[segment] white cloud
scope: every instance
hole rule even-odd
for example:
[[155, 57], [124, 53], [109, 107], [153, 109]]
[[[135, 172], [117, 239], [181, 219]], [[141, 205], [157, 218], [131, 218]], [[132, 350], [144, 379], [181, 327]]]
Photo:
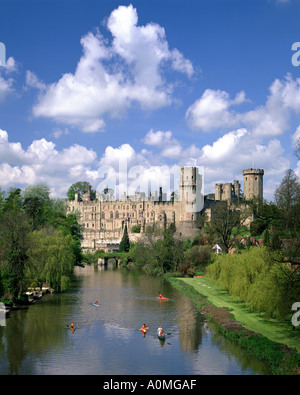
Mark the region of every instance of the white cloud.
[[6, 99], [7, 95], [14, 91], [13, 85], [14, 83], [14, 79], [10, 77], [6, 77], [16, 71], [17, 71], [17, 66], [14, 58], [13, 57], [9, 57], [6, 61], [6, 63], [4, 67], [0, 67], [0, 103], [4, 101]]
[[152, 110], [170, 105], [172, 101], [172, 86], [166, 82], [162, 73], [163, 67], [167, 65], [171, 69], [181, 72], [190, 77], [193, 75], [193, 65], [177, 49], [169, 50], [164, 29], [156, 23], [149, 23], [143, 26], [138, 26], [138, 18], [137, 11], [131, 6], [120, 6], [112, 12], [107, 22], [107, 27], [112, 36], [112, 42], [110, 46], [102, 36], [99, 31], [95, 34], [90, 32], [81, 39], [83, 54], [79, 61], [75, 73], [65, 73], [59, 81], [46, 86], [31, 72], [27, 72], [27, 82], [29, 86], [41, 89], [40, 95], [36, 104], [33, 109], [33, 114], [37, 117], [41, 116], [52, 118], [58, 122], [78, 127], [85, 132], [96, 132], [105, 129], [105, 117], [121, 117], [132, 104], [136, 101], [143, 109]]
[[11, 78], [6, 79], [0, 75], [0, 102], [4, 101], [7, 95], [13, 91], [13, 83], [15, 81]]
[[269, 137], [281, 135], [289, 129], [290, 125], [291, 115], [300, 115], [300, 78], [293, 79], [291, 74], [287, 74], [284, 80], [275, 79], [269, 88], [269, 94], [264, 105], [256, 106], [254, 109], [244, 112], [245, 113], [233, 111], [231, 107], [246, 101], [244, 92], [238, 93], [234, 100], [230, 100], [229, 94], [224, 91], [207, 89], [199, 99], [189, 107], [186, 113], [186, 119], [191, 129], [207, 132], [217, 129], [226, 129], [234, 127], [245, 127], [251, 132], [253, 136], [265, 137]]
[[296, 130], [294, 134], [292, 136], [292, 145], [295, 146], [296, 146], [297, 143], [300, 138], [300, 125], [299, 125]]
[[92, 166], [96, 166], [96, 153], [92, 150], [88, 150], [85, 146], [73, 145], [60, 151], [55, 148], [55, 144], [43, 138], [39, 140], [34, 140], [26, 150], [23, 149], [20, 143], [9, 142], [7, 131], [0, 130], [0, 156], [1, 160], [0, 167], [1, 188], [5, 188], [16, 185], [25, 186], [40, 183], [46, 183], [54, 193], [54, 196], [65, 196], [68, 187], [73, 183], [79, 180], [93, 180], [94, 175]]
[[165, 131], [167, 132], [161, 131], [160, 131], [155, 132], [152, 128], [146, 135], [144, 139], [143, 140], [145, 144], [149, 145], [158, 146], [165, 145], [165, 144], [170, 142], [172, 137], [172, 132], [170, 131]]
[[234, 105], [240, 104], [245, 101], [245, 96], [244, 92], [239, 92], [234, 100], [230, 100], [229, 94], [226, 91], [206, 89], [201, 97], [192, 105], [188, 109], [186, 113], [186, 118], [189, 125], [193, 130], [200, 130], [207, 132], [217, 128], [225, 128], [232, 127], [238, 124], [239, 119], [238, 115], [231, 111], [230, 108]]
[[162, 157], [173, 158], [179, 158], [182, 152], [181, 143], [172, 137], [172, 131], [159, 131], [155, 132], [152, 128], [146, 135], [143, 140], [145, 144], [152, 146], [156, 146], [162, 149], [161, 153]]

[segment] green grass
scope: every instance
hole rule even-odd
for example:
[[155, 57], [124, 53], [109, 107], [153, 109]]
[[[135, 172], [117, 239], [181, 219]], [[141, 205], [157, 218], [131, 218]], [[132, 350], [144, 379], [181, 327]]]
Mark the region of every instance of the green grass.
[[300, 337], [299, 330], [292, 331], [292, 325], [282, 324], [275, 320], [267, 319], [261, 314], [251, 312], [244, 303], [237, 302], [226, 292], [219, 289], [207, 278], [181, 278], [180, 280], [195, 288], [196, 291], [207, 297], [209, 303], [217, 307], [225, 307], [232, 313], [235, 319], [243, 325], [247, 329], [261, 334], [267, 338], [277, 343], [279, 343], [295, 349], [300, 353]]

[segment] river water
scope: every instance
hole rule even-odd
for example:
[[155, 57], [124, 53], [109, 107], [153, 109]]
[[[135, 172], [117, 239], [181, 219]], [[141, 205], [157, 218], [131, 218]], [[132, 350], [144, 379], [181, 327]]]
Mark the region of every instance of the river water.
[[[76, 279], [70, 291], [60, 294], [48, 294], [32, 306], [13, 311], [6, 320], [6, 326], [0, 326], [0, 374], [37, 375], [84, 375], [251, 375], [268, 374], [267, 367], [255, 359], [246, 355], [232, 343], [215, 333], [190, 299], [175, 289], [166, 280], [118, 269], [112, 263], [105, 267], [94, 267], [76, 268]], [[168, 335], [163, 343], [156, 337], [156, 331], [160, 324]], [[149, 328], [145, 337], [137, 330], [144, 322]], [[160, 301], [154, 298], [160, 293], [170, 298], [168, 301]], [[74, 320], [76, 329], [73, 333], [67, 325]], [[97, 300], [101, 308], [91, 305]]]

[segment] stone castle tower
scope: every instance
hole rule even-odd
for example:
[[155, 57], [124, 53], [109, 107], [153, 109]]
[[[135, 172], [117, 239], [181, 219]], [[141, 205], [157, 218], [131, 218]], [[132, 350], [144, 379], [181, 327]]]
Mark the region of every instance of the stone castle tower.
[[248, 168], [250, 169], [243, 170], [244, 184], [244, 196], [245, 200], [249, 200], [253, 198], [254, 197], [256, 197], [262, 200], [263, 198], [263, 180], [264, 170], [262, 169], [256, 169]]
[[199, 174], [197, 167], [185, 167], [180, 169], [180, 179], [179, 183], [181, 207], [180, 212], [180, 221], [193, 221], [197, 220], [201, 211], [203, 207], [203, 202], [204, 198], [201, 192], [202, 186], [202, 175]]

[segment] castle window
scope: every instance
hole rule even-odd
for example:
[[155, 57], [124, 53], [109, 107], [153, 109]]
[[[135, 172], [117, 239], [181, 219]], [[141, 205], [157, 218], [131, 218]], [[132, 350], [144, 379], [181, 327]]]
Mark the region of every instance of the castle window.
[[115, 219], [116, 217], [118, 220], [119, 216], [119, 213], [120, 212], [116, 211]]
[[105, 213], [103, 210], [101, 213], [101, 218], [104, 219], [105, 219]]
[[113, 217], [113, 212], [111, 210], [110, 215], [111, 220]]

